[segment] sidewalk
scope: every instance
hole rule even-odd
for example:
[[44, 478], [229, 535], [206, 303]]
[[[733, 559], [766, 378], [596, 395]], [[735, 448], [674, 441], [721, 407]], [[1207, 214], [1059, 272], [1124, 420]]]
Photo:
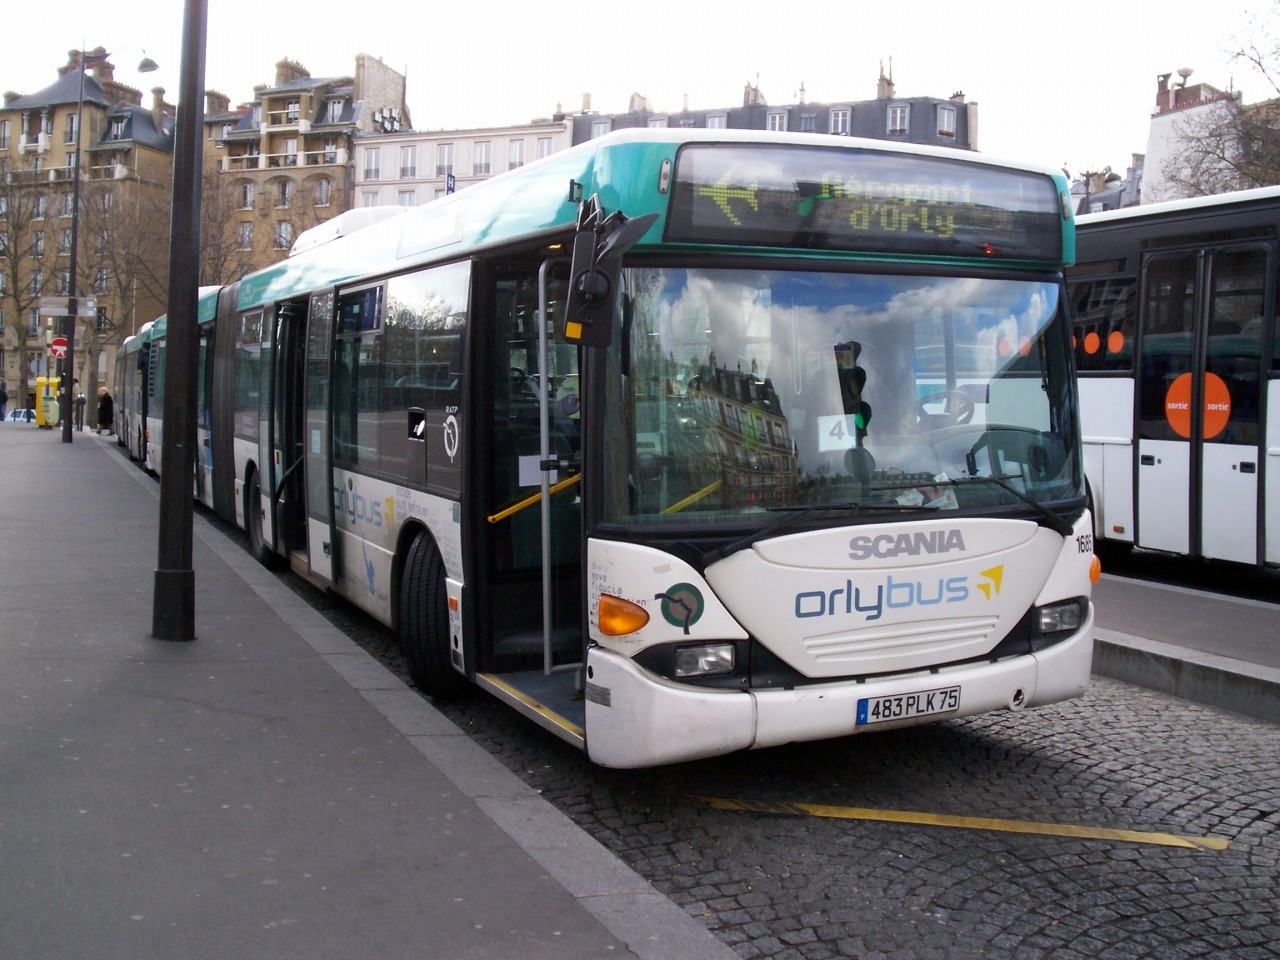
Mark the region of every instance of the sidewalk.
[[140, 957], [227, 960], [450, 958], [733, 958], [735, 954], [519, 780], [199, 516], [195, 517], [196, 641], [179, 645], [150, 638], [158, 485], [119, 456], [113, 440], [85, 431], [64, 445], [58, 432], [0, 423], [0, 462], [7, 494], [0, 503], [0, 881], [0, 956], [136, 960]]

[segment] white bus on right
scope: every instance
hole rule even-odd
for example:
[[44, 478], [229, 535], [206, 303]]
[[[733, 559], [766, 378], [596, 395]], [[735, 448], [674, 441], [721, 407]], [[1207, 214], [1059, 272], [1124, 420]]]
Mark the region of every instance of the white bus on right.
[[1067, 271], [1087, 480], [1099, 546], [1124, 548], [1134, 546], [1193, 557], [1272, 566], [1280, 565], [1280, 332], [1277, 328], [1277, 254], [1280, 243], [1280, 186], [1123, 209], [1078, 217], [1076, 266]]

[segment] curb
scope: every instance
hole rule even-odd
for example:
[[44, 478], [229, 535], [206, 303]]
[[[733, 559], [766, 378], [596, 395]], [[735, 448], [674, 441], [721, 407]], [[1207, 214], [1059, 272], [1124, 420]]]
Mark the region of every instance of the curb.
[[1093, 672], [1188, 700], [1202, 703], [1274, 723], [1280, 723], [1280, 670], [1131, 635], [1102, 629], [1095, 629]]

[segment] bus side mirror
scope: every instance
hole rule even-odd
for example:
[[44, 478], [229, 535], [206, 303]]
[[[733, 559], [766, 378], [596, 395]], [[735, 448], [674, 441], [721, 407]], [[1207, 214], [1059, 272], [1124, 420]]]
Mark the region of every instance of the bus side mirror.
[[656, 213], [630, 219], [616, 211], [602, 221], [597, 203], [589, 217], [581, 217], [572, 252], [568, 300], [561, 329], [557, 330], [558, 337], [567, 342], [591, 346], [608, 346], [611, 341], [614, 310], [623, 254], [639, 240], [659, 217]]

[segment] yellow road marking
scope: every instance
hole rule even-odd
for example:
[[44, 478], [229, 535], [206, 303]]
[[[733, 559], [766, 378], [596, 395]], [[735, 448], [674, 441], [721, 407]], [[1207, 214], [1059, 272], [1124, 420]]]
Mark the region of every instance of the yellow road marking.
[[1149, 832], [1075, 825], [886, 810], [788, 802], [737, 800], [709, 797], [694, 797], [697, 801], [713, 809], [856, 820], [878, 821], [1037, 835], [1109, 840], [1218, 851], [1227, 849], [1230, 841], [1222, 838], [1185, 836], [1159, 832]]

